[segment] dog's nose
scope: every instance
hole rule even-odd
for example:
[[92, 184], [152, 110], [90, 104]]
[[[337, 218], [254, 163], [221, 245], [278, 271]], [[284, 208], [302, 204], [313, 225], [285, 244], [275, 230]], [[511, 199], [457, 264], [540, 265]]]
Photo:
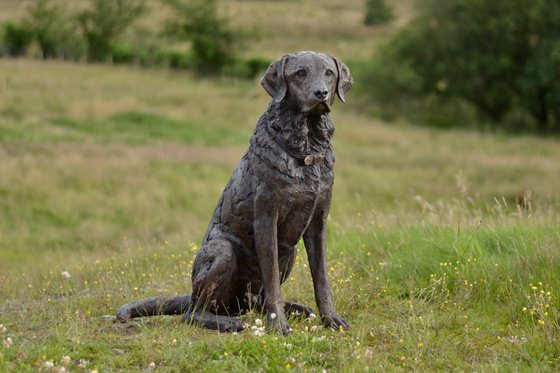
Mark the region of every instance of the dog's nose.
[[328, 90], [315, 90], [314, 93], [315, 97], [322, 100], [326, 98], [328, 94]]

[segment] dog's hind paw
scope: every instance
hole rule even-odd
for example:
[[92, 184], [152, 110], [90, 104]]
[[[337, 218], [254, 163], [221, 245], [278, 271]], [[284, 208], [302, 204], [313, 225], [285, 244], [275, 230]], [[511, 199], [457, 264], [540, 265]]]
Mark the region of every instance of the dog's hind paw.
[[116, 316], [115, 321], [118, 322], [124, 323], [130, 320], [131, 318], [131, 311], [130, 307], [126, 307], [129, 305], [124, 305], [118, 309], [115, 316]]

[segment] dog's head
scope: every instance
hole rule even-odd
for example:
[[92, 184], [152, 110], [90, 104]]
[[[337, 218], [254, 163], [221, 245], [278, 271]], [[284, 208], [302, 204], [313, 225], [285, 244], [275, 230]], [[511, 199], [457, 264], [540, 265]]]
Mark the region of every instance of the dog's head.
[[306, 51], [285, 55], [279, 60], [272, 63], [261, 80], [261, 84], [272, 97], [275, 102], [287, 100], [305, 115], [328, 113], [334, 101], [335, 91], [342, 102], [345, 102], [346, 91], [350, 89], [353, 83], [348, 67], [337, 58], [321, 53]]

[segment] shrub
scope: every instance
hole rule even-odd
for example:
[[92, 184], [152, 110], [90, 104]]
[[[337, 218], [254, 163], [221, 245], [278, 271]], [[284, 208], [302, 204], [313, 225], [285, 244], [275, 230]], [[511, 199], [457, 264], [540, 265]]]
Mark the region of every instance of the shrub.
[[7, 54], [11, 56], [17, 57], [25, 55], [28, 47], [33, 40], [33, 32], [29, 28], [22, 24], [18, 24], [13, 22], [9, 22], [3, 25], [3, 44], [6, 49]]
[[223, 68], [232, 65], [235, 60], [235, 51], [243, 39], [242, 35], [231, 27], [228, 19], [219, 15], [216, 0], [193, 0], [186, 2], [182, 0], [167, 0], [168, 4], [173, 8], [175, 17], [167, 22], [166, 33], [174, 37], [191, 42], [191, 51], [194, 67], [200, 72], [208, 74], [214, 74], [222, 72]]
[[366, 11], [364, 21], [364, 25], [381, 25], [390, 23], [394, 19], [393, 9], [389, 6], [387, 4], [385, 0], [366, 0]]
[[80, 12], [77, 17], [87, 48], [88, 61], [95, 62], [105, 61], [111, 56], [111, 52], [122, 35], [140, 15], [144, 13], [145, 9], [143, 0], [90, 0], [88, 7]]
[[119, 42], [121, 43], [116, 43], [112, 47], [110, 53], [111, 54], [113, 63], [118, 64], [130, 64], [136, 61], [138, 57], [138, 55], [135, 51], [133, 46], [128, 43]]

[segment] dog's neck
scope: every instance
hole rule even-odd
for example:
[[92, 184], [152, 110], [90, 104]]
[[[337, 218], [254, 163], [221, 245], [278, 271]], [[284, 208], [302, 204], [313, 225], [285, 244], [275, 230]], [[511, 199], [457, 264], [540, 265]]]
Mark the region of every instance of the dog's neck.
[[[267, 118], [266, 123], [268, 131], [289, 154], [301, 160], [307, 164], [309, 159], [312, 165], [317, 163], [329, 146], [334, 132], [334, 127], [327, 114], [306, 115], [295, 109], [284, 101], [277, 103], [271, 103], [266, 113]], [[310, 154], [313, 157], [318, 156], [317, 160], [309, 158]]]

